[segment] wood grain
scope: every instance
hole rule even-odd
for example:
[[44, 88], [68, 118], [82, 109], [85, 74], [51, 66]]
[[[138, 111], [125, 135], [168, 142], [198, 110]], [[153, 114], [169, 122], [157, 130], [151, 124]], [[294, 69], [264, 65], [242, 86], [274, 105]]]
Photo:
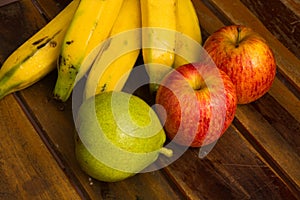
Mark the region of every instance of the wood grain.
[[174, 163], [167, 167], [165, 169], [169, 176], [172, 177], [179, 186], [187, 195], [189, 199], [207, 199], [208, 197], [212, 199], [222, 199], [226, 196], [226, 199], [263, 199], [267, 198], [280, 199], [287, 197], [293, 199], [295, 198], [289, 190], [269, 167], [268, 165], [251, 146], [234, 126], [231, 126], [217, 143], [213, 150], [203, 159], [198, 158], [199, 149], [197, 148], [188, 151]]
[[297, 0], [280, 0], [284, 5], [285, 3], [286, 8], [287, 7], [299, 17], [300, 17], [300, 2]]
[[[266, 25], [269, 13], [261, 11], [270, 7], [258, 4], [254, 1], [248, 0], [237, 1], [231, 0], [225, 2], [220, 0], [193, 0], [200, 22], [204, 39], [220, 27], [233, 23], [242, 23], [252, 27], [267, 38], [275, 52], [280, 74], [276, 78], [271, 90], [264, 97], [249, 105], [239, 106], [234, 122], [218, 142], [212, 151], [203, 159], [198, 158], [199, 148], [190, 148], [177, 160], [162, 170], [139, 174], [133, 177], [117, 183], [106, 183], [92, 179], [80, 169], [74, 155], [74, 125], [72, 113], [72, 99], [63, 104], [55, 101], [51, 97], [58, 72], [53, 72], [34, 85], [20, 92], [8, 96], [0, 101], [0, 173], [2, 178], [0, 182], [0, 199], [109, 199], [246, 199], [300, 199], [299, 182], [299, 144], [300, 113], [299, 88], [299, 59], [297, 52], [292, 48], [297, 47], [297, 34], [288, 39], [288, 33], [293, 30], [285, 25], [293, 18], [275, 18], [271, 26]], [[71, 1], [69, 0], [21, 0], [0, 8], [0, 62], [3, 62], [8, 55], [30, 36], [42, 27]], [[270, 6], [284, 5], [286, 9], [297, 14], [297, 2], [293, 0], [277, 0]], [[149, 103], [153, 103], [153, 99], [143, 87], [137, 93]], [[164, 162], [161, 156], [160, 162]], [[131, 78], [129, 82], [135, 81]]]
[[[280, 1], [266, 0], [261, 1], [255, 0], [242, 0], [241, 2], [258, 18], [271, 33], [295, 55], [300, 59], [300, 45], [298, 41], [300, 41], [300, 17], [297, 15], [300, 15], [300, 9], [299, 11], [300, 4], [298, 4], [298, 11], [292, 12], [292, 10]], [[289, 2], [290, 4], [293, 2]], [[268, 10], [268, 12], [265, 11]]]
[[44, 144], [41, 141], [35, 130], [12, 95], [9, 95], [0, 102], [0, 128], [1, 132], [0, 155], [0, 171], [1, 177], [0, 186], [0, 199], [31, 199], [35, 198], [46, 199], [80, 199], [80, 197], [64, 173], [55, 161]]
[[300, 155], [300, 122], [295, 119], [286, 109], [278, 104], [274, 98], [267, 94], [252, 104], [255, 109], [262, 115], [264, 119], [266, 119], [271, 126], [276, 129], [276, 130], [293, 149], [293, 151], [297, 153], [299, 157]]
[[[59, 2], [44, 0], [38, 0], [34, 1], [34, 3], [35, 6], [41, 14], [43, 16], [49, 21], [53, 18], [67, 5], [66, 2], [63, 2], [59, 3]], [[61, 3], [62, 3], [64, 4], [62, 5]]]
[[300, 194], [300, 175], [299, 171], [300, 167], [300, 161], [299, 157], [292, 147], [288, 144], [286, 140], [277, 132], [275, 128], [268, 123], [266, 119], [255, 110], [252, 106], [239, 106], [236, 113], [236, 119], [235, 124], [241, 129], [243, 133], [246, 133], [245, 136], [260, 152], [268, 161], [272, 165], [276, 168], [277, 173], [281, 173], [282, 178], [290, 185], [296, 193]]
[[271, 88], [268, 93], [274, 98], [275, 98], [277, 102], [283, 106], [299, 123], [300, 121], [300, 100], [290, 91], [285, 86], [281, 81], [276, 78], [273, 83]]
[[19, 0], [2, 0], [0, 3], [0, 7], [5, 6], [9, 4], [17, 2]]

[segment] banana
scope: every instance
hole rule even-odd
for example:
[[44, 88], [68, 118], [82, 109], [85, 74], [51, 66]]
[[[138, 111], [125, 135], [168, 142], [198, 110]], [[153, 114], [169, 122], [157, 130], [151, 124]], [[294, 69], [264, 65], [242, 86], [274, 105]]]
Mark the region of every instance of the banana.
[[177, 0], [176, 17], [177, 23], [176, 25], [177, 29], [175, 53], [174, 66], [172, 67], [176, 68], [184, 64], [195, 62], [199, 61], [200, 57], [200, 51], [199, 47], [201, 47], [202, 43], [201, 31], [198, 17], [193, 4], [191, 0]]
[[122, 6], [123, 0], [81, 0], [81, 1], [65, 36], [61, 52], [58, 63], [58, 76], [53, 93], [54, 97], [55, 98], [64, 102], [68, 99], [76, 82], [83, 77], [90, 67], [96, 56], [99, 49], [95, 48], [102, 42], [109, 37], [109, 34]]
[[124, 0], [121, 10], [111, 31], [110, 38], [106, 41], [107, 43], [93, 64], [87, 78], [85, 88], [85, 99], [102, 92], [112, 90], [117, 91], [121, 91], [127, 80], [131, 70], [134, 66], [139, 54], [141, 47], [141, 32], [140, 28], [141, 24], [140, 7], [140, 0]]
[[141, 3], [142, 25], [142, 52], [145, 68], [149, 76], [150, 82], [150, 92], [154, 92], [157, 90], [159, 83], [162, 79], [172, 68], [171, 68], [174, 62], [174, 55], [176, 36], [176, 8], [177, 0], [142, 0]]
[[15, 50], [4, 62], [0, 70], [0, 99], [9, 94], [23, 89], [32, 85], [41, 79], [50, 72], [55, 69], [57, 60], [59, 55], [63, 39], [69, 25], [79, 3], [79, 0], [74, 0], [46, 25]]

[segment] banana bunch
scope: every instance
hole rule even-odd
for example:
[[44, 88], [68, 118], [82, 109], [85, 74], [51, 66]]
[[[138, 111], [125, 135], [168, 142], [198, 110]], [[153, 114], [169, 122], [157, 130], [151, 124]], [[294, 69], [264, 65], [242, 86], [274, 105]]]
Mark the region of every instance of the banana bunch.
[[21, 90], [33, 84], [41, 79], [51, 71], [55, 69], [57, 61], [66, 31], [79, 4], [79, 0], [74, 0], [63, 10], [45, 26], [14, 51], [4, 62], [0, 70], [0, 99], [13, 92]]
[[64, 102], [69, 98], [76, 83], [86, 76], [86, 84], [84, 90], [84, 100], [100, 92], [112, 90], [122, 90], [140, 53], [142, 54], [145, 67], [150, 79], [150, 91], [155, 92], [161, 79], [172, 69], [189, 62], [197, 62], [200, 57], [197, 49], [202, 42], [200, 26], [196, 13], [191, 0], [107, 0], [103, 1], [97, 0], [73, 0], [67, 7], [43, 28], [11, 54], [0, 69], [0, 99], [10, 93], [26, 88], [39, 80], [57, 66], [58, 74], [53, 92], [54, 98]]
[[[143, 29], [142, 34], [142, 53], [145, 67], [150, 79], [150, 92], [152, 93], [156, 91], [162, 78], [172, 69], [189, 62], [195, 62], [199, 60], [200, 55], [192, 52], [199, 49], [199, 46], [202, 42], [201, 33], [198, 18], [191, 0], [166, 0], [162, 1], [158, 0], [141, 0], [142, 24]], [[188, 59], [183, 59], [188, 55]]]

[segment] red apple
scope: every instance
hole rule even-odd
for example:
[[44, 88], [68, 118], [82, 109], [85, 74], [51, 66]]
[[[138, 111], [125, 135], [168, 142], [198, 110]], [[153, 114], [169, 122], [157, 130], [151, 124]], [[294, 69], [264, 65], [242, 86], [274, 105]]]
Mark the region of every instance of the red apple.
[[244, 104], [252, 102], [264, 95], [270, 88], [275, 77], [276, 71], [276, 65], [274, 55], [271, 49], [266, 42], [260, 35], [250, 28], [242, 25], [233, 25], [229, 26], [226, 26], [219, 29], [208, 37], [203, 46], [204, 48], [214, 61], [217, 67], [227, 73], [236, 87], [237, 96], [238, 100], [238, 104]]
[[237, 103], [235, 88], [229, 77], [212, 63], [197, 63], [193, 64], [187, 64], [179, 67], [167, 74], [162, 81], [157, 91], [156, 98], [156, 111], [164, 126], [167, 136], [176, 143], [185, 146], [198, 147], [210, 144], [216, 141], [225, 131], [231, 123], [235, 114]]

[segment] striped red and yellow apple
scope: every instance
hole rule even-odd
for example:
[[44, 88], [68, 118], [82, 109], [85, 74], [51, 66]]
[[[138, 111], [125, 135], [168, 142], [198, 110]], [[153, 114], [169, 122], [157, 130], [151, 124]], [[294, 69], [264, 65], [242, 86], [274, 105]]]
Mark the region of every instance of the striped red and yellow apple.
[[237, 101], [235, 88], [229, 77], [221, 70], [217, 68], [214, 64], [209, 62], [205, 63], [186, 64], [175, 69], [165, 76], [158, 89], [156, 96], [156, 111], [163, 125], [167, 135], [173, 142], [184, 146], [195, 147], [199, 147], [213, 143], [222, 136], [233, 120], [236, 111]]
[[224, 71], [231, 79], [236, 88], [238, 104], [244, 104], [252, 102], [260, 98], [270, 89], [276, 74], [276, 64], [274, 54], [264, 38], [251, 28], [241, 25], [231, 25], [229, 26], [224, 26], [209, 36], [203, 46], [204, 48], [214, 61], [217, 67]]

